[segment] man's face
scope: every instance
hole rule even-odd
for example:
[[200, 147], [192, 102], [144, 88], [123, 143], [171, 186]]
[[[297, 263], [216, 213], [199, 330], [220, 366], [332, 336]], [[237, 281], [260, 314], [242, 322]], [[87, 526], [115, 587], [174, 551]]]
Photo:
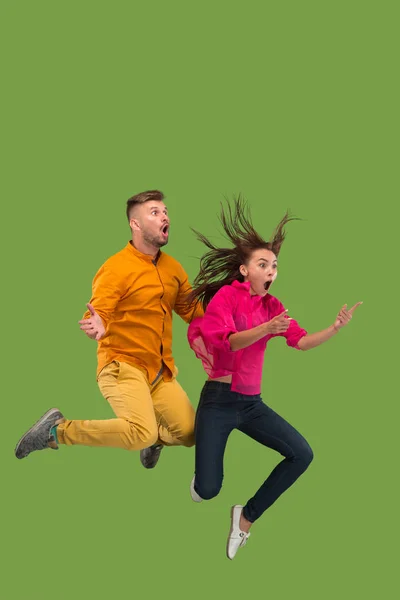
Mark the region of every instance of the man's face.
[[163, 201], [157, 201], [151, 200], [135, 207], [131, 216], [130, 225], [136, 236], [140, 236], [144, 242], [157, 248], [160, 248], [168, 243], [170, 223], [167, 208]]

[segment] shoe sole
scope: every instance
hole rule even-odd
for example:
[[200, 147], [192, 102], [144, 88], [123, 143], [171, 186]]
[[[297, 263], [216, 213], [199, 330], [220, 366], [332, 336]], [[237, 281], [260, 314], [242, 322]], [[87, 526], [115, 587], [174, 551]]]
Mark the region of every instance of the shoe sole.
[[146, 461], [141, 459], [143, 458], [141, 456], [140, 454], [140, 461], [142, 465], [145, 469], [151, 469], [155, 468], [158, 463], [162, 451], [164, 447], [163, 445], [159, 452], [158, 456], [154, 463], [147, 463], [146, 465]]
[[[195, 492], [193, 484], [193, 479], [190, 485], [190, 495], [193, 502], [198, 503], [200, 503], [204, 500]], [[193, 493], [197, 495], [199, 499], [198, 500], [194, 498]]]
[[233, 529], [233, 513], [235, 506], [232, 506], [230, 513], [231, 513], [231, 527], [229, 533], [227, 542], [226, 547], [226, 555], [229, 560], [233, 560], [234, 557], [231, 558], [229, 555], [229, 543], [230, 539]]
[[42, 423], [45, 420], [51, 416], [56, 413], [59, 413], [61, 416], [61, 411], [59, 409], [53, 408], [48, 411], [29, 429], [21, 438], [17, 444], [14, 451], [15, 455], [18, 459], [22, 459], [27, 457], [26, 456], [18, 457], [17, 454], [19, 448], [24, 440], [27, 436], [29, 434], [35, 431]]

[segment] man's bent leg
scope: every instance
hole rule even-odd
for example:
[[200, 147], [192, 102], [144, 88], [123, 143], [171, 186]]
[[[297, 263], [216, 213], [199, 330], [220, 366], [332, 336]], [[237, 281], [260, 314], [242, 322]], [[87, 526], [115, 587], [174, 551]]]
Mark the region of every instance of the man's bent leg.
[[195, 411], [187, 395], [175, 378], [169, 382], [165, 382], [161, 379], [151, 390], [151, 394], [158, 426], [158, 437], [160, 442], [165, 446], [180, 445], [190, 447], [194, 445], [194, 433]]
[[125, 363], [114, 361], [102, 369], [98, 379], [98, 384], [101, 392], [110, 404], [117, 418], [106, 420], [67, 420], [58, 426], [57, 435], [59, 444], [113, 447], [131, 450], [139, 450], [150, 446], [156, 442], [158, 437], [158, 430], [149, 385], [144, 374], [139, 370]]

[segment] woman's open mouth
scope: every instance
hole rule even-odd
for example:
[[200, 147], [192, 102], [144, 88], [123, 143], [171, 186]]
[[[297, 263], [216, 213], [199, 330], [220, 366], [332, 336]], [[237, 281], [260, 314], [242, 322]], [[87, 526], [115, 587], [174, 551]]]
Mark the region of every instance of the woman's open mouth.
[[267, 290], [268, 290], [272, 283], [272, 281], [266, 281], [264, 285], [264, 289]]

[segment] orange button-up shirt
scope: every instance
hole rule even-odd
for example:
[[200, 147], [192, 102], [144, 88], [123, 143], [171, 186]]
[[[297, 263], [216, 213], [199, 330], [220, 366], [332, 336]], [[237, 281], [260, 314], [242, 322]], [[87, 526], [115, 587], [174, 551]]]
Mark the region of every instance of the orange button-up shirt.
[[[105, 336], [98, 342], [98, 361], [97, 374], [108, 364], [114, 360], [125, 362], [146, 371], [149, 383], [154, 382], [162, 367], [168, 367], [162, 372], [165, 381], [172, 379], [175, 367], [172, 352], [172, 311], [174, 310], [185, 322], [190, 323], [192, 319], [204, 315], [200, 303], [196, 306], [187, 304], [187, 295], [191, 290], [187, 275], [180, 263], [170, 256], [161, 251], [154, 263], [151, 256], [140, 253], [130, 241], [122, 250], [108, 259], [99, 270], [93, 280], [91, 304], [102, 319], [106, 330]], [[91, 317], [88, 310], [83, 318]]]

